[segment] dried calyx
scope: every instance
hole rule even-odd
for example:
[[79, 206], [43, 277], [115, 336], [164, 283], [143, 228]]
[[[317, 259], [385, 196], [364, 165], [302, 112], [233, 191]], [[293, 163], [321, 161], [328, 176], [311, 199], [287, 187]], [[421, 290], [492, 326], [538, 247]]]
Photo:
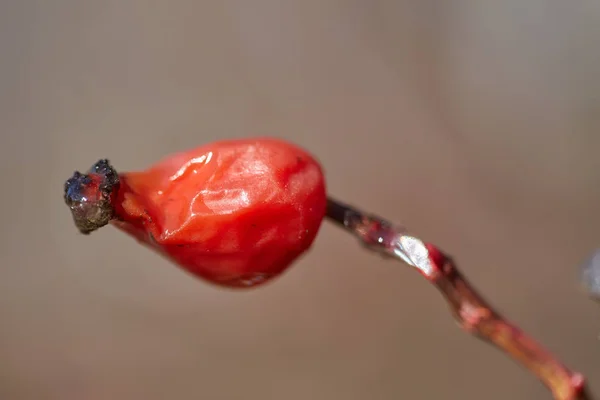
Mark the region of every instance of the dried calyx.
[[85, 175], [77, 171], [65, 182], [64, 189], [64, 198], [65, 202], [70, 209], [73, 217], [74, 223], [81, 233], [88, 234], [108, 224], [114, 216], [114, 211], [113, 202], [120, 185], [118, 173], [110, 164], [108, 160], [104, 159], [95, 163]]

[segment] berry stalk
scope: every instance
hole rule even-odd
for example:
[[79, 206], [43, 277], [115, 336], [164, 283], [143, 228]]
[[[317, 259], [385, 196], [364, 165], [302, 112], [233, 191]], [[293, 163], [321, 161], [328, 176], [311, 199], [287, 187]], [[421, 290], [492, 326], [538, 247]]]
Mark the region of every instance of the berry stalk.
[[586, 389], [583, 375], [568, 368], [550, 352], [511, 322], [505, 319], [487, 303], [460, 271], [452, 259], [435, 246], [408, 234], [404, 229], [396, 227], [384, 219], [329, 198], [325, 217], [355, 236], [367, 248], [383, 255], [403, 262], [413, 267], [439, 290], [448, 303], [452, 314], [460, 326], [467, 332], [493, 345], [510, 356], [533, 374], [548, 387], [556, 400], [591, 400], [591, 396]]

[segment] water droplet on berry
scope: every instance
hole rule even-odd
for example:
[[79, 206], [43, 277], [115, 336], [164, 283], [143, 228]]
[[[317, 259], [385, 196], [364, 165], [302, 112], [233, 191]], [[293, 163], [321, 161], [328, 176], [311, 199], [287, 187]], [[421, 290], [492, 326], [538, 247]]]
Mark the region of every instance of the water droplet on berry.
[[271, 276], [270, 274], [257, 272], [258, 273], [253, 273], [245, 275], [240, 277], [226, 282], [225, 284], [229, 286], [238, 287], [251, 287], [259, 285], [263, 283], [268, 280]]

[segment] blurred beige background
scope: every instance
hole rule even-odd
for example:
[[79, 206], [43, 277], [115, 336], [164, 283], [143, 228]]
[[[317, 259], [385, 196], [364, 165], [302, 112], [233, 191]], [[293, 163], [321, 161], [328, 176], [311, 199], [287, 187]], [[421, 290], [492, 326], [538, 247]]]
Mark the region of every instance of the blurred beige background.
[[84, 169], [101, 157], [108, 157], [121, 170], [144, 168], [166, 154], [217, 139], [262, 134], [288, 138], [312, 150], [326, 166], [331, 194], [393, 219], [446, 249], [493, 304], [590, 379], [591, 387], [600, 394], [600, 308], [578, 291], [577, 267], [600, 242], [600, 156], [600, 3], [593, 1], [467, 1], [303, 0], [151, 1], [5, 0], [0, 3], [0, 155], [2, 194], [0, 245], [0, 400], [274, 399], [549, 399], [547, 389], [505, 356], [458, 330], [439, 294], [414, 272], [366, 253], [349, 236], [325, 224], [312, 251], [282, 278], [261, 290], [237, 293], [219, 290], [195, 280], [110, 228], [86, 238], [78, 234], [62, 201], [62, 183], [76, 169]]

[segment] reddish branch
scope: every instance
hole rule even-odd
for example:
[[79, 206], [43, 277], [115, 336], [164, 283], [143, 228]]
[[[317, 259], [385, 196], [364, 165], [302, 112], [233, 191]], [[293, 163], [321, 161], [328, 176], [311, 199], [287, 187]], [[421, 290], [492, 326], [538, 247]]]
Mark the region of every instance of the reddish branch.
[[419, 239], [404, 232], [383, 219], [364, 212], [329, 198], [327, 217], [357, 237], [368, 248], [400, 260], [415, 268], [429, 281], [437, 287], [446, 299], [455, 318], [464, 330], [495, 346], [509, 355], [532, 373], [546, 385], [557, 400], [591, 400], [591, 396], [585, 387], [585, 380], [582, 374], [572, 371], [533, 339], [493, 309], [477, 292], [457, 268], [453, 260], [433, 245], [424, 243]]

